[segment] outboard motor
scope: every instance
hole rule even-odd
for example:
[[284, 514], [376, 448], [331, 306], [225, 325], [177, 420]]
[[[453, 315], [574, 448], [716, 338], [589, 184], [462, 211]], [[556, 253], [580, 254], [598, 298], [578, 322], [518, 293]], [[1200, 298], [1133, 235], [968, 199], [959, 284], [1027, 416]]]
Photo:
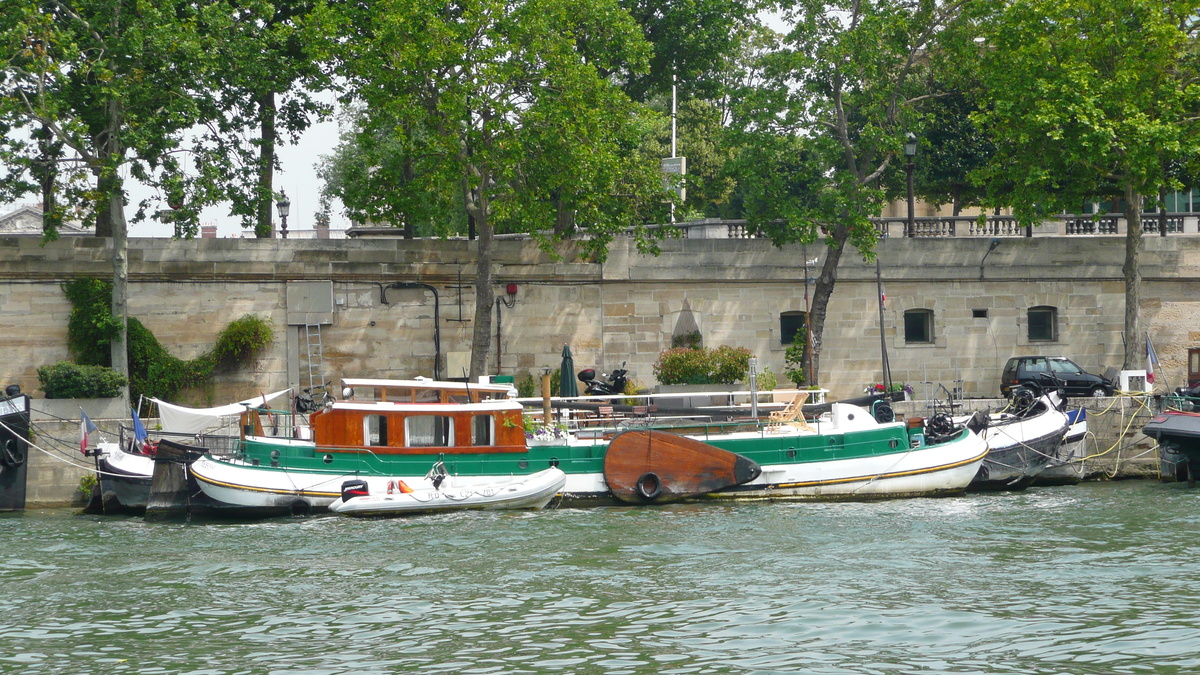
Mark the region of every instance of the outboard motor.
[[367, 481], [360, 479], [351, 479], [343, 482], [341, 488], [341, 498], [343, 502], [356, 497], [368, 496], [370, 494]]

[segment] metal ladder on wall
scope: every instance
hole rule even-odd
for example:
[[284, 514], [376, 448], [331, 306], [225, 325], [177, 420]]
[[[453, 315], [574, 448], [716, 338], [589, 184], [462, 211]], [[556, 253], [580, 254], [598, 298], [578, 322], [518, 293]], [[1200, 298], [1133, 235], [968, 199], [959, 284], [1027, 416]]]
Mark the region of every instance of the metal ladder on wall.
[[305, 343], [307, 352], [307, 364], [308, 386], [310, 391], [324, 384], [323, 373], [323, 347], [320, 324], [304, 324]]

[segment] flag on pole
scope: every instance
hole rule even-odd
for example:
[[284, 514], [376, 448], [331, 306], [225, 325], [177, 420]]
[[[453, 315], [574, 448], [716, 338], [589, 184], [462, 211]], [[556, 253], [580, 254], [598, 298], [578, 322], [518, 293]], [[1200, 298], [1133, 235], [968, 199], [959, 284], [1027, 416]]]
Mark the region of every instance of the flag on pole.
[[135, 436], [135, 444], [139, 449], [148, 438], [148, 434], [136, 410], [131, 408], [134, 434]]
[[80, 448], [82, 453], [86, 456], [89, 443], [89, 433], [99, 429], [93, 422], [81, 406], [81, 437]]
[[1158, 359], [1147, 331], [1146, 336], [1146, 382], [1152, 385], [1155, 381], [1154, 367], [1158, 364]]

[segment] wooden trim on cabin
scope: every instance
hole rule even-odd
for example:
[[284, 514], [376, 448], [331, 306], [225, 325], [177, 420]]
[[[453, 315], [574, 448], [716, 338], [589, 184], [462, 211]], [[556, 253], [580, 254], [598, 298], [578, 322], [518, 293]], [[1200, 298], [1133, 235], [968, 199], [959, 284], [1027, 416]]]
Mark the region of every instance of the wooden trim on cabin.
[[[368, 448], [378, 454], [426, 454], [442, 452], [449, 454], [524, 451], [526, 446], [520, 410], [473, 411], [422, 413], [418, 411], [377, 411], [334, 409], [314, 412], [310, 418], [314, 434], [313, 441], [317, 447]], [[447, 417], [452, 418], [455, 431], [453, 446], [407, 446], [405, 436], [405, 419], [424, 416]], [[471, 418], [484, 415], [493, 417], [493, 445], [471, 445]], [[376, 415], [386, 418], [387, 446], [367, 445], [364, 436], [364, 424], [367, 417]]]

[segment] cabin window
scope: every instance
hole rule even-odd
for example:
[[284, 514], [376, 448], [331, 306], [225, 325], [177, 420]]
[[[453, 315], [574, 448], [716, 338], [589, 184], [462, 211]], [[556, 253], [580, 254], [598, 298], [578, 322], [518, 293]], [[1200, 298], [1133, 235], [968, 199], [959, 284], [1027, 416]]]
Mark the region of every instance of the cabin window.
[[1028, 341], [1054, 341], [1057, 339], [1056, 322], [1057, 308], [1046, 306], [1030, 308], [1027, 313], [1028, 321]]
[[478, 415], [472, 417], [471, 424], [471, 444], [475, 446], [487, 446], [494, 445], [494, 417], [491, 415]]
[[904, 316], [904, 326], [905, 342], [909, 344], [933, 343], [933, 311], [928, 309], [914, 309], [905, 311]]
[[432, 415], [409, 416], [405, 421], [407, 442], [408, 447], [447, 447], [453, 445], [453, 418], [448, 416]]
[[388, 446], [387, 417], [383, 415], [368, 415], [364, 417], [364, 445], [369, 446]]
[[806, 313], [801, 311], [787, 311], [781, 313], [779, 317], [780, 323], [780, 339], [782, 345], [789, 345], [798, 342], [803, 342], [806, 338]]

